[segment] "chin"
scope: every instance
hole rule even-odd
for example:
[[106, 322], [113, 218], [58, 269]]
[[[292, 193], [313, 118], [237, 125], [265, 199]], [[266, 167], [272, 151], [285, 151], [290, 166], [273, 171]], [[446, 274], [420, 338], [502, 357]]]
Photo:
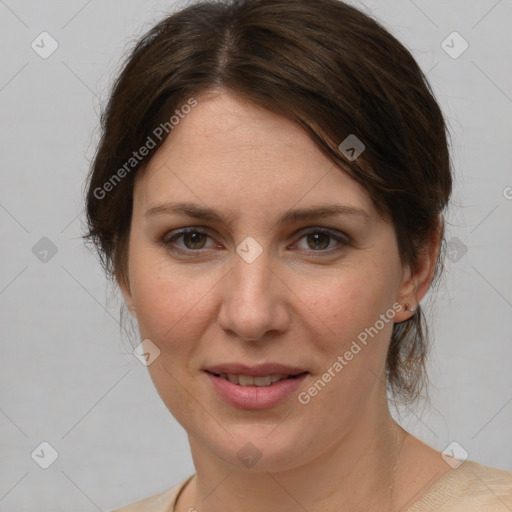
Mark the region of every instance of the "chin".
[[277, 472], [290, 470], [307, 462], [308, 458], [312, 454], [305, 448], [312, 448], [313, 439], [308, 440], [304, 439], [304, 430], [292, 429], [287, 425], [274, 424], [270, 426], [262, 424], [251, 424], [245, 426], [241, 425], [231, 428], [226, 428], [232, 433], [232, 437], [226, 432], [212, 439], [207, 439], [203, 437], [203, 441], [216, 456], [228, 464], [234, 469], [256, 472]]

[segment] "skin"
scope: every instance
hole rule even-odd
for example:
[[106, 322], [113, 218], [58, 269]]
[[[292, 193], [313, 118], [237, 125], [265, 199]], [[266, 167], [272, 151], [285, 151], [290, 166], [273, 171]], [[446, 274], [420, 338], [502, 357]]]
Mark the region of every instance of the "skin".
[[[136, 180], [130, 236], [127, 282], [119, 282], [125, 300], [137, 319], [142, 339], [150, 339], [161, 352], [148, 369], [159, 395], [175, 418], [186, 429], [197, 474], [180, 494], [176, 511], [266, 511], [397, 510], [415, 501], [433, 481], [450, 469], [437, 452], [401, 429], [390, 416], [385, 391], [385, 360], [394, 322], [388, 324], [305, 406], [293, 396], [274, 408], [259, 410], [239, 410], [225, 403], [214, 390], [202, 368], [222, 362], [280, 362], [305, 368], [309, 373], [299, 391], [307, 390], [350, 346], [353, 340], [395, 304], [416, 306], [429, 289], [439, 248], [439, 237], [434, 236], [413, 270], [401, 262], [393, 225], [380, 218], [365, 189], [327, 159], [299, 126], [284, 118], [246, 102], [230, 92], [198, 96], [198, 105], [178, 124]], [[276, 224], [279, 217], [288, 210], [335, 203], [363, 210], [367, 215], [349, 214]], [[170, 212], [145, 215], [150, 208], [170, 202], [186, 202], [219, 210], [228, 222], [206, 220]], [[250, 264], [238, 255], [236, 247], [249, 235], [263, 248], [260, 256]], [[250, 441], [262, 456], [250, 469], [236, 455]], [[208, 236], [182, 236], [169, 241], [179, 228], [197, 227]], [[345, 239], [346, 244], [326, 235], [311, 239], [305, 232], [321, 228]], [[407, 319], [412, 313], [402, 308], [393, 319], [397, 322]]]

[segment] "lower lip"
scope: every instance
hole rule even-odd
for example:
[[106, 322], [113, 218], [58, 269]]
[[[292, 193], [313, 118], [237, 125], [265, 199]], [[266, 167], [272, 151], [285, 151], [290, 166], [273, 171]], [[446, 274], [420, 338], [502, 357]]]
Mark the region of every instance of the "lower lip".
[[255, 386], [247, 387], [235, 384], [213, 374], [206, 372], [215, 389], [222, 398], [229, 404], [237, 408], [259, 410], [274, 407], [288, 398], [297, 391], [307, 374], [307, 373], [302, 374], [295, 378], [289, 379], [285, 379], [268, 386], [259, 387]]

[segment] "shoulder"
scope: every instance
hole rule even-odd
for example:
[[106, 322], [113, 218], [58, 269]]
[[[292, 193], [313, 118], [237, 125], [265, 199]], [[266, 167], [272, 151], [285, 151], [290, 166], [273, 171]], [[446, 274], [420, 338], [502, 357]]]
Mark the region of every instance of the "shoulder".
[[407, 512], [429, 512], [433, 511], [458, 512], [510, 512], [512, 508], [512, 473], [501, 469], [489, 467], [467, 459], [457, 467], [451, 470], [442, 477], [410, 508]]
[[170, 488], [162, 492], [140, 500], [138, 501], [113, 510], [110, 512], [172, 512], [178, 495], [188, 482], [194, 475], [191, 475], [181, 482]]

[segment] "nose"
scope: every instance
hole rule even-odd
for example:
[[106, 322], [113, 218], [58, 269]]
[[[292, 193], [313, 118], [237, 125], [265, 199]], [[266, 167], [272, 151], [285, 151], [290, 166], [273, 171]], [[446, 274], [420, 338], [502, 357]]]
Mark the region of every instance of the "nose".
[[289, 328], [290, 316], [287, 299], [291, 295], [274, 270], [270, 267], [268, 259], [264, 253], [255, 261], [249, 264], [236, 254], [233, 257], [234, 261], [229, 271], [222, 281], [222, 301], [218, 317], [218, 321], [222, 329], [228, 333], [246, 341], [258, 341], [284, 332]]

